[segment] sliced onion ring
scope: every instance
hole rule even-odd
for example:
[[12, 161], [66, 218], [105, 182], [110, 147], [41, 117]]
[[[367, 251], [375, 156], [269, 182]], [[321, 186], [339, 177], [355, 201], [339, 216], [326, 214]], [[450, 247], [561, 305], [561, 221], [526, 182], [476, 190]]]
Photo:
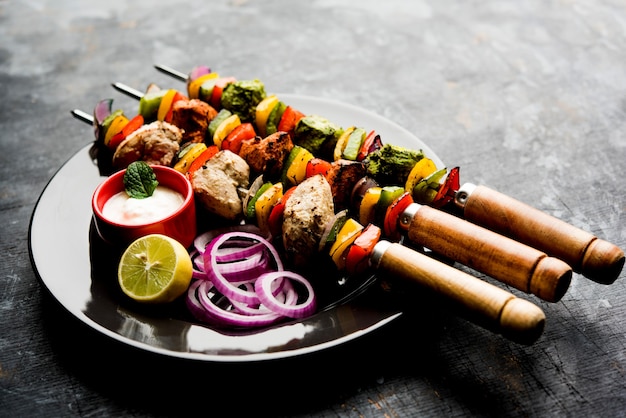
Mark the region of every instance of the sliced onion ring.
[[264, 244], [274, 259], [277, 270], [282, 271], [283, 265], [277, 252], [270, 242], [257, 235], [243, 232], [230, 232], [219, 236], [209, 243], [203, 256], [205, 269], [209, 278], [213, 283], [217, 290], [230, 299], [245, 303], [252, 304], [260, 303], [256, 293], [239, 288], [228, 280], [222, 272], [226, 265], [218, 264], [217, 257], [217, 253], [220, 247], [230, 239], [235, 239], [246, 238], [251, 240], [251, 246], [255, 241]]
[[219, 325], [226, 325], [242, 327], [256, 327], [270, 325], [280, 320], [282, 316], [274, 312], [266, 313], [260, 313], [257, 315], [247, 315], [239, 313], [235, 311], [225, 310], [216, 305], [209, 296], [209, 292], [213, 286], [212, 282], [202, 281], [197, 289], [197, 296], [201, 305], [205, 308], [207, 316], [213, 320], [213, 322]]
[[239, 232], [258, 233], [260, 236], [261, 232], [260, 230], [256, 225], [246, 224], [241, 225], [231, 226], [221, 228], [213, 229], [205, 232], [197, 236], [194, 240], [194, 246], [197, 251], [201, 254], [203, 254], [205, 250], [208, 243], [218, 236], [224, 233], [233, 232]]
[[[186, 302], [189, 311], [200, 322], [219, 327], [238, 327], [251, 328], [271, 325], [287, 317], [294, 318], [303, 318], [315, 312], [316, 302], [312, 287], [306, 279], [298, 274], [284, 271], [283, 265], [275, 248], [267, 239], [253, 232], [232, 230], [220, 234], [206, 233], [196, 239], [195, 248], [190, 251], [193, 262], [193, 281], [188, 290]], [[291, 280], [299, 281], [309, 295], [299, 295]], [[297, 302], [306, 299], [303, 303]]]
[[263, 256], [259, 258], [252, 258], [247, 260], [230, 263], [226, 267], [220, 268], [220, 272], [230, 283], [237, 284], [250, 282], [254, 282], [258, 276], [266, 272], [273, 271], [267, 258], [268, 257]]
[[[263, 274], [255, 281], [255, 290], [261, 303], [266, 306], [271, 310], [281, 315], [293, 318], [303, 318], [312, 314], [316, 308], [316, 300], [313, 288], [309, 282], [302, 276], [294, 272], [288, 271], [275, 271]], [[308, 293], [306, 300], [304, 302], [296, 304], [289, 304], [281, 302], [273, 295], [272, 288], [274, 281], [285, 278], [300, 282], [306, 289]]]
[[203, 282], [199, 280], [194, 280], [190, 285], [187, 292], [186, 303], [188, 309], [194, 318], [202, 322], [211, 324], [215, 322], [213, 318], [208, 314], [206, 310], [200, 302], [198, 296], [198, 288]]
[[255, 255], [264, 251], [266, 245], [262, 242], [252, 243], [242, 242], [232, 247], [218, 248], [216, 254], [216, 261], [220, 263], [226, 263], [234, 261], [240, 261]]
[[[233, 306], [239, 313], [250, 315], [257, 315], [261, 313], [269, 313], [273, 311], [261, 304], [255, 306], [231, 300]], [[286, 286], [273, 286], [278, 288], [273, 293], [278, 299], [287, 304], [292, 304], [297, 302], [298, 296], [294, 288], [290, 285]], [[250, 290], [254, 290], [254, 285], [248, 282], [245, 286]], [[288, 283], [286, 280], [284, 283]]]

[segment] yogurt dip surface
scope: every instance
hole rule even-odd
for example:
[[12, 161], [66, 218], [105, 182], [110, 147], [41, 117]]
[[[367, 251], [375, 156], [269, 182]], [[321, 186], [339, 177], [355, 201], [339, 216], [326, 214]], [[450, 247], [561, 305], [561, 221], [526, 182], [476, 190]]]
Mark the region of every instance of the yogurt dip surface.
[[184, 197], [179, 193], [169, 188], [158, 185], [151, 196], [143, 199], [131, 198], [124, 190], [111, 197], [104, 205], [102, 209], [103, 216], [110, 221], [127, 225], [137, 225], [155, 222], [166, 218], [175, 212], [184, 203]]

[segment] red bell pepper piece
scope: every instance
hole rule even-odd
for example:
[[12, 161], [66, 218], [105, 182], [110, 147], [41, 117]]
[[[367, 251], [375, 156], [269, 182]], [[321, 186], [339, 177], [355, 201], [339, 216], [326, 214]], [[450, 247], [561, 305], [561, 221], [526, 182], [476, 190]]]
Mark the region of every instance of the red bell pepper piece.
[[413, 203], [413, 199], [410, 193], [405, 192], [391, 203], [387, 208], [384, 218], [383, 227], [384, 235], [390, 239], [395, 241], [399, 240], [400, 236], [398, 229], [398, 223], [400, 216], [406, 209], [409, 205]]
[[191, 180], [193, 177], [194, 172], [201, 168], [204, 164], [216, 154], [220, 149], [215, 145], [210, 145], [191, 163], [188, 170], [186, 174], [188, 179]]
[[229, 150], [237, 154], [239, 153], [241, 146], [243, 141], [255, 138], [257, 135], [253, 125], [250, 123], [242, 123], [233, 129], [222, 142], [221, 147], [222, 150]]
[[170, 108], [166, 114], [165, 118], [164, 119], [165, 122], [171, 123], [173, 115], [173, 109], [174, 105], [177, 101], [184, 100], [189, 100], [186, 96], [181, 93], [177, 91], [174, 95]]
[[109, 144], [109, 148], [116, 149], [119, 144], [129, 135], [133, 132], [140, 128], [144, 123], [144, 119], [142, 115], [138, 114], [133, 118], [124, 126], [120, 132], [111, 137]]
[[283, 195], [272, 209], [269, 215], [268, 221], [268, 225], [271, 236], [273, 237], [282, 236], [282, 230], [283, 216], [285, 208], [285, 204], [295, 189], [295, 186], [288, 189]]
[[380, 137], [375, 131], [371, 131], [366, 137], [361, 146], [359, 152], [357, 156], [356, 161], [361, 161], [365, 159], [369, 153], [373, 152], [376, 149], [381, 148], [382, 144]]
[[217, 79], [216, 79], [211, 96], [209, 103], [211, 106], [217, 110], [221, 109], [221, 97], [224, 89], [229, 83], [237, 81], [235, 77], [222, 77]]
[[315, 175], [320, 174], [325, 177], [331, 168], [332, 167], [331, 163], [325, 160], [318, 158], [313, 158], [307, 162], [305, 178], [313, 177]]
[[290, 106], [287, 106], [281, 117], [280, 121], [277, 127], [277, 131], [281, 131], [286, 132], [293, 138], [293, 134], [296, 126], [299, 120], [303, 118], [306, 115]]
[[448, 174], [445, 181], [440, 187], [436, 195], [431, 204], [433, 207], [440, 208], [444, 206], [452, 200], [453, 200], [456, 192], [460, 187], [459, 167], [453, 167]]
[[366, 271], [369, 266], [369, 260], [374, 247], [379, 242], [382, 232], [380, 228], [373, 224], [368, 224], [359, 235], [348, 249], [346, 257], [346, 270], [349, 275], [356, 275], [361, 274]]

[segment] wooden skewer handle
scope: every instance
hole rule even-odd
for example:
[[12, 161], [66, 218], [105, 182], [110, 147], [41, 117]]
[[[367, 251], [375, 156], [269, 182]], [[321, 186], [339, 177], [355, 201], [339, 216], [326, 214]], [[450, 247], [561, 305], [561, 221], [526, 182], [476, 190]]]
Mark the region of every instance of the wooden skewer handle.
[[400, 225], [404, 227], [410, 240], [431, 250], [512, 286], [519, 290], [535, 295], [548, 302], [558, 302], [566, 292], [572, 279], [572, 268], [557, 258], [550, 257], [538, 250], [455, 216], [431, 207], [412, 204], [402, 215]]
[[571, 266], [575, 272], [579, 272], [593, 281], [603, 284], [611, 284], [618, 278], [625, 261], [624, 252], [618, 247], [589, 233], [508, 196], [484, 186], [468, 184], [463, 186], [457, 196], [457, 205], [462, 206], [465, 219], [508, 236], [562, 260]]
[[471, 321], [516, 342], [529, 345], [535, 342], [542, 334], [545, 323], [545, 314], [539, 307], [504, 290], [425, 255], [412, 250], [399, 244], [382, 241], [376, 245], [371, 261], [373, 266], [388, 276], [412, 281], [424, 288], [434, 292], [453, 304], [462, 316]]

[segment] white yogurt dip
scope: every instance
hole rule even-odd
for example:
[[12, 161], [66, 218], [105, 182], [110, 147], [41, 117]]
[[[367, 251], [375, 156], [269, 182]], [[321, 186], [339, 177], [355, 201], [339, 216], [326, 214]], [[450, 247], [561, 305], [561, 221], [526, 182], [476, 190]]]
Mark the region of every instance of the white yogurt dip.
[[110, 198], [103, 207], [102, 212], [104, 217], [109, 220], [120, 224], [131, 225], [145, 224], [161, 220], [173, 214], [184, 202], [184, 197], [179, 193], [164, 186], [158, 185], [151, 197], [141, 199], [132, 198], [124, 191], [118, 193]]

